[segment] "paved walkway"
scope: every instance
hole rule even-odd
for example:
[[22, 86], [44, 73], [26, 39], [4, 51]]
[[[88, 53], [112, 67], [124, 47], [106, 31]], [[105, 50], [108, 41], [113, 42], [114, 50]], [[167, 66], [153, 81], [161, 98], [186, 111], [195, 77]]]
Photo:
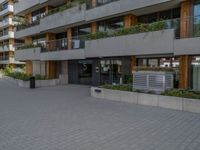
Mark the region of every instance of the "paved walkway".
[[0, 150], [200, 150], [200, 114], [196, 114], [165, 109], [149, 107], [131, 104], [96, 99], [89, 97], [89, 88], [84, 86], [77, 86], [73, 85], [47, 88], [43, 88], [32, 90], [15, 87], [10, 83], [5, 82], [4, 80], [0, 79]]

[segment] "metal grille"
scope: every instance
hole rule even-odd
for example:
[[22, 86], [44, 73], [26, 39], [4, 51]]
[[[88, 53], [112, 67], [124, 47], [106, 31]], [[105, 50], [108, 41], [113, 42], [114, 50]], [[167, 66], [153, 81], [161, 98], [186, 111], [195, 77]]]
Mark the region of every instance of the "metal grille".
[[167, 89], [172, 88], [174, 87], [173, 80], [174, 82], [174, 77], [173, 73], [160, 73], [154, 72], [156, 73], [140, 72], [135, 72], [133, 76], [133, 87], [136, 89], [140, 90], [157, 91], [165, 91]]

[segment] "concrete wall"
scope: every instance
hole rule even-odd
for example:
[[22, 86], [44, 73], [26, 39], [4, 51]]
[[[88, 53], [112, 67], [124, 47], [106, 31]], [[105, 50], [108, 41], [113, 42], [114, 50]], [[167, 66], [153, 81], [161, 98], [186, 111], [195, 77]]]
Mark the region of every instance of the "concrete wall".
[[175, 40], [174, 47], [174, 54], [177, 55], [193, 55], [200, 54], [200, 37], [195, 37], [197, 38], [188, 38]]
[[22, 0], [14, 4], [14, 9], [15, 7], [14, 14], [17, 14], [21, 12], [26, 10], [27, 9], [39, 4], [40, 4], [40, 0]]
[[40, 33], [40, 25], [36, 25], [25, 29], [20, 30], [15, 32], [15, 38], [21, 38], [33, 35]]
[[91, 89], [91, 96], [94, 97], [101, 99], [105, 99], [117, 101], [125, 102], [143, 105], [159, 107], [177, 110], [186, 111], [197, 113], [200, 113], [200, 100], [182, 98], [178, 97], [164, 96], [160, 95], [148, 94], [132, 92], [122, 91], [99, 88], [93, 87]]
[[66, 60], [82, 59], [85, 59], [85, 54], [83, 49], [79, 49], [77, 50], [67, 50], [59, 51], [49, 52], [41, 53], [41, 60]]
[[100, 39], [96, 40], [86, 41], [86, 47], [85, 49], [86, 57], [99, 57], [120, 56], [138, 55], [155, 54], [160, 54], [173, 53], [174, 37], [174, 31], [175, 30], [171, 29], [170, 30], [166, 30], [151, 32], [136, 34], [121, 36], [109, 38]]
[[[85, 12], [86, 6], [84, 5], [80, 6], [78, 6], [62, 11], [46, 17], [42, 19], [41, 18], [40, 26], [40, 30], [43, 31], [60, 27], [67, 26], [72, 24], [81, 22], [85, 21]], [[52, 21], [53, 20], [55, 21]]]
[[133, 0], [118, 0], [120, 1], [113, 2], [109, 4], [108, 4], [98, 7], [91, 9], [90, 8], [87, 12], [86, 10], [86, 21], [89, 21], [101, 18], [105, 18], [106, 17], [111, 16], [122, 13], [138, 9], [154, 5], [166, 2], [170, 2], [172, 0]]
[[17, 50], [15, 52], [15, 59], [20, 61], [31, 60], [40, 60], [40, 56], [41, 48], [29, 48], [31, 49]]

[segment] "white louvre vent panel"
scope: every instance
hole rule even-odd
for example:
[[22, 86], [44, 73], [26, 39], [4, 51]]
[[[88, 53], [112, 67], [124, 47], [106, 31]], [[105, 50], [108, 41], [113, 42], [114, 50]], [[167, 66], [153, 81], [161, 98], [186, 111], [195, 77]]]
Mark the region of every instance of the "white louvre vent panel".
[[167, 89], [172, 88], [174, 87], [173, 80], [174, 82], [174, 77], [173, 73], [169, 73], [147, 72], [135, 72], [133, 76], [133, 86], [135, 89], [142, 90], [155, 91], [159, 91], [161, 92], [166, 90]]

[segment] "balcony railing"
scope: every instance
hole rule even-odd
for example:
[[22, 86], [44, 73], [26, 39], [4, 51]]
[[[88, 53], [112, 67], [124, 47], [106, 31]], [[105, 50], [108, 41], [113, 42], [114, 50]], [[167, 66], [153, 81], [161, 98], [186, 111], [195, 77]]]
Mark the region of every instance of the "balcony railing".
[[37, 20], [31, 23], [28, 23], [20, 24], [16, 26], [16, 31], [18, 31], [26, 29], [31, 27], [36, 26], [40, 24], [40, 20]]
[[8, 61], [14, 58], [14, 56], [0, 56], [0, 61]]
[[27, 49], [36, 48], [40, 47], [43, 53], [44, 52], [51, 52], [55, 51], [70, 50], [81, 49], [85, 48], [85, 42], [86, 36], [83, 36], [78, 38], [74, 37], [69, 40], [66, 38], [54, 40], [46, 42], [42, 42], [37, 44], [15, 44], [15, 49], [18, 50], [22, 50]]
[[51, 10], [42, 17], [44, 17], [55, 14], [56, 13], [61, 12], [68, 9], [81, 5], [85, 3], [85, 0], [77, 0], [79, 1], [74, 1], [73, 3], [73, 1], [66, 4], [60, 7], [55, 8]]
[[55, 51], [68, 50], [81, 49], [85, 48], [85, 41], [86, 37], [84, 37], [86, 36], [77, 38], [73, 37], [73, 38], [69, 40], [66, 38], [55, 40], [47, 42], [46, 41], [42, 47], [42, 52], [48, 52]]

